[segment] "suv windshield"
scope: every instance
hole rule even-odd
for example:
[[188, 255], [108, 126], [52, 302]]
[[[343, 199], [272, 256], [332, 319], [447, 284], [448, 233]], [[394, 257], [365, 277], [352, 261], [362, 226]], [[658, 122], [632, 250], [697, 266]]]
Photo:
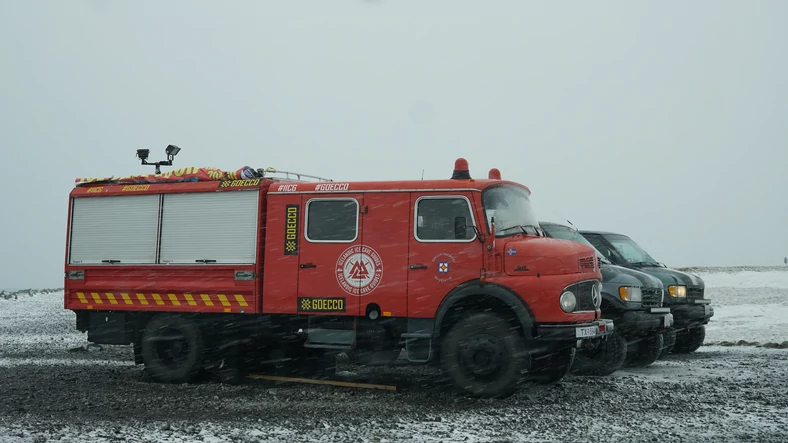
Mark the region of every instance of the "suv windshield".
[[529, 195], [525, 189], [513, 185], [503, 184], [490, 186], [483, 191], [482, 197], [488, 228], [491, 226], [491, 218], [495, 216], [495, 223], [496, 237], [503, 237], [523, 233], [541, 236], [542, 232], [531, 206]]
[[635, 265], [645, 265], [662, 266], [636, 243], [628, 237], [621, 235], [606, 235], [605, 237], [613, 247], [621, 258], [625, 260], [627, 263]]
[[599, 257], [604, 258], [604, 255], [600, 252], [584, 237], [576, 230], [567, 226], [547, 224], [542, 224], [541, 227], [550, 237], [560, 239], [578, 242], [594, 248]]

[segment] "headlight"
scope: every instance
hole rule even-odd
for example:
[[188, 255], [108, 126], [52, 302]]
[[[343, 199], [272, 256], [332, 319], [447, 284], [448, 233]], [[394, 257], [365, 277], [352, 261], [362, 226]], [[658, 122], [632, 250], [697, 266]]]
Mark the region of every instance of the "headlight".
[[671, 297], [678, 298], [685, 298], [686, 296], [686, 286], [682, 285], [671, 285], [669, 286], [668, 287], [668, 292]]
[[642, 298], [642, 293], [640, 287], [622, 286], [619, 289], [619, 295], [621, 300], [629, 302], [641, 302]]
[[570, 291], [566, 291], [561, 294], [559, 301], [562, 310], [566, 312], [573, 312], [576, 306], [576, 298], [574, 294]]

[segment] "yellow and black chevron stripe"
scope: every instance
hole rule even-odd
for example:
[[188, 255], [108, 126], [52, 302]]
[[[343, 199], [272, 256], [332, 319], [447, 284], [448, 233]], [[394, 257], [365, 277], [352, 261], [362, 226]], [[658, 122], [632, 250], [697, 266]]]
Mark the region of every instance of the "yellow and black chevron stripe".
[[220, 293], [216, 294], [198, 293], [150, 292], [78, 292], [73, 292], [72, 300], [77, 301], [87, 309], [131, 309], [165, 307], [169, 308], [180, 307], [187, 311], [191, 310], [229, 312], [248, 311], [252, 303], [252, 296], [234, 293]]

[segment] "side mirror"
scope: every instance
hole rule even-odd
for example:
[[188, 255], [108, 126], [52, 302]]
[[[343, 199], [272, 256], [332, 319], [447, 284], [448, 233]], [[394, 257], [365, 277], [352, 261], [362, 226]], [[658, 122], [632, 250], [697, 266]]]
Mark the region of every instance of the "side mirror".
[[467, 222], [465, 217], [458, 216], [454, 218], [454, 239], [467, 239]]

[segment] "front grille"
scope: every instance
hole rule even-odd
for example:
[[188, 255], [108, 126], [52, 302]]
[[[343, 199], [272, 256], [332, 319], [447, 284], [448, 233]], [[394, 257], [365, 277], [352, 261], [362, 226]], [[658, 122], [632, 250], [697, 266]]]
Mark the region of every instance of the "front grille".
[[662, 303], [662, 288], [641, 288], [642, 300], [642, 306], [647, 308], [654, 307], [661, 307]]
[[573, 291], [575, 293], [577, 302], [576, 311], [595, 311], [596, 309], [593, 302], [592, 295], [592, 288], [596, 283], [596, 279], [583, 282], [573, 285], [572, 293]]
[[595, 269], [595, 261], [594, 257], [584, 257], [579, 259], [578, 260], [578, 264], [580, 269]]
[[687, 292], [687, 300], [692, 300], [703, 299], [704, 295], [704, 288], [702, 287], [690, 287], [688, 286], [686, 290]]

